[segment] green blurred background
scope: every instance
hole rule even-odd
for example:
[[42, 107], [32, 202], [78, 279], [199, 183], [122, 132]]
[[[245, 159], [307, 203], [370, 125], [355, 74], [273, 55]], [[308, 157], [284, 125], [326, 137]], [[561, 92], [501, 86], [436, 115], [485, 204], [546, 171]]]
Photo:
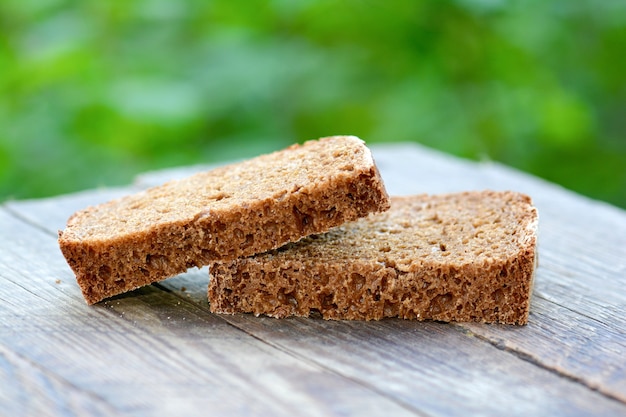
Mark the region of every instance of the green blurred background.
[[626, 208], [626, 1], [529, 0], [525, 1], [471, 0], [443, 1], [303, 0], [246, 1], [92, 0], [1, 0], [0, 5], [0, 200], [46, 196], [104, 185], [128, 184], [136, 173], [162, 167], [236, 159], [282, 148], [292, 143], [333, 134], [356, 134], [370, 143], [414, 141], [461, 157], [499, 161], [594, 197]]

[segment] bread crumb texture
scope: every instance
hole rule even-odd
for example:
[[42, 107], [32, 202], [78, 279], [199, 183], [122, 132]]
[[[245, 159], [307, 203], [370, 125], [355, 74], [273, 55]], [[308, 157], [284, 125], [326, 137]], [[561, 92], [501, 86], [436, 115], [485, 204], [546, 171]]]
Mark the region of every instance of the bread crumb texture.
[[212, 263], [209, 296], [211, 311], [219, 313], [255, 313], [273, 317], [302, 316], [318, 313], [325, 319], [346, 319], [375, 320], [390, 317], [420, 320], [494, 322], [510, 324], [527, 324], [536, 256], [537, 212], [528, 196], [513, 192], [482, 191], [439, 195], [423, 195], [391, 198], [391, 210], [339, 226], [324, 234], [315, 235], [266, 253], [243, 259]]
[[68, 221], [66, 229], [59, 232], [59, 245], [68, 263], [75, 273], [85, 299], [89, 304], [186, 271], [190, 267], [207, 265], [210, 261], [234, 259], [266, 251], [314, 233], [322, 233], [337, 225], [389, 208], [389, 199], [370, 152], [362, 140], [352, 136], [334, 136], [291, 146], [287, 149], [201, 173], [75, 213]]

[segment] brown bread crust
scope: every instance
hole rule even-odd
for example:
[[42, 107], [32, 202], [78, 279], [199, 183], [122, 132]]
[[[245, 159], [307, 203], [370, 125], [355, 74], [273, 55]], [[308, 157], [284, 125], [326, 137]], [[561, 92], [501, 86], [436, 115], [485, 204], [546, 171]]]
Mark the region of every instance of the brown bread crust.
[[229, 314], [245, 312], [276, 317], [299, 316], [306, 317], [316, 310], [326, 319], [376, 320], [388, 317], [423, 320], [494, 322], [512, 324], [527, 324], [536, 256], [537, 212], [528, 196], [519, 193], [486, 191], [438, 195], [424, 195], [392, 198], [392, 206], [389, 211], [342, 225], [325, 234], [312, 236], [273, 251], [248, 258], [210, 264], [209, 302], [212, 312]]
[[369, 150], [360, 139], [348, 136], [335, 136], [292, 146], [284, 150], [195, 175], [78, 212], [69, 219], [65, 230], [59, 232], [59, 245], [68, 263], [75, 273], [86, 302], [91, 304], [186, 271], [190, 267], [207, 265], [211, 261], [233, 259], [269, 250], [311, 234], [324, 232], [333, 227], [374, 212], [388, 210], [389, 202], [382, 180]]

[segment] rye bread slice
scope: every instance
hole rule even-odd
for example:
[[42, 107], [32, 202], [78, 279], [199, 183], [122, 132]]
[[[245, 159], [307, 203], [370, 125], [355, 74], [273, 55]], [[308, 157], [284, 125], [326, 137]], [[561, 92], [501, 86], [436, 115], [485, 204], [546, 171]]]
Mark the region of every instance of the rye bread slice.
[[527, 324], [536, 257], [537, 212], [528, 196], [519, 193], [486, 191], [436, 195], [423, 195], [391, 198], [391, 210], [339, 226], [324, 234], [315, 235], [266, 253], [247, 258], [210, 264], [211, 279], [208, 293], [211, 311], [217, 313], [255, 313], [280, 318], [290, 316], [308, 317], [312, 312], [319, 312], [324, 319], [345, 319], [376, 320], [388, 317], [423, 320], [494, 322], [512, 324]]
[[207, 265], [210, 261], [234, 259], [273, 249], [311, 234], [324, 232], [347, 221], [354, 220], [369, 213], [387, 210], [390, 205], [384, 185], [370, 152], [362, 140], [351, 136], [335, 136], [292, 146], [284, 150], [201, 173], [75, 213], [68, 221], [66, 229], [59, 232], [59, 244], [62, 252], [73, 271], [87, 303], [91, 304], [186, 271], [190, 267]]

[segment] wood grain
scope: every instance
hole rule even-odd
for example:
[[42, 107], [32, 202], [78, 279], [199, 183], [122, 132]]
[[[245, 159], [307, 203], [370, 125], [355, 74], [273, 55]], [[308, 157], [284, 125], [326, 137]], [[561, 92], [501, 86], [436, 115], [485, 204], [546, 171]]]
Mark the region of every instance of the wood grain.
[[[0, 210], [0, 229], [4, 233], [0, 245], [0, 359], [2, 381], [12, 386], [11, 390], [2, 390], [3, 415], [29, 415], [30, 411], [44, 410], [55, 403], [59, 415], [106, 414], [145, 415], [307, 415], [378, 414], [388, 411], [400, 415], [416, 415], [410, 410], [349, 379], [297, 359], [243, 332], [191, 302], [152, 286], [92, 307], [86, 305], [71, 273], [60, 254], [53, 234], [41, 231]], [[35, 394], [29, 403], [21, 400], [30, 394]]]
[[544, 299], [535, 293], [530, 324], [524, 328], [514, 329], [504, 326], [482, 326], [471, 324], [465, 324], [458, 326], [468, 330], [469, 333], [486, 340], [498, 348], [521, 356], [525, 360], [581, 383], [621, 402], [626, 402], [626, 376], [623, 356], [626, 351], [622, 329], [618, 329]]
[[[216, 355], [218, 364], [199, 361], [200, 374], [208, 378], [209, 368], [220, 375], [235, 365], [233, 372], [241, 378], [227, 379], [226, 387], [240, 387], [268, 379], [257, 379], [257, 372], [229, 363], [221, 349], [239, 350], [240, 338], [254, 340], [246, 354], [254, 371], [258, 360], [285, 356], [301, 369], [297, 378], [304, 388], [287, 378], [295, 395], [304, 389], [305, 399], [287, 403], [276, 390], [267, 394], [278, 402], [273, 409], [268, 405], [258, 406], [264, 410], [294, 411], [295, 404], [306, 404], [319, 411], [316, 398], [330, 395], [327, 389], [313, 388], [300, 379], [314, 370], [329, 379], [331, 375], [348, 384], [355, 392], [368, 392], [373, 404], [392, 404], [402, 412], [426, 413], [430, 415], [466, 415], [469, 412], [483, 414], [626, 415], [626, 213], [609, 205], [589, 200], [546, 182], [493, 163], [476, 163], [460, 160], [415, 145], [372, 147], [390, 194], [437, 193], [472, 189], [510, 189], [531, 194], [540, 212], [539, 262], [529, 324], [526, 328], [477, 324], [416, 323], [390, 319], [377, 323], [324, 322], [319, 320], [275, 320], [244, 315], [218, 317], [209, 314], [206, 299], [207, 270], [187, 273], [90, 309], [80, 303], [80, 294], [52, 241], [35, 253], [54, 266], [55, 275], [64, 277], [50, 289], [49, 282], [23, 283], [5, 295], [6, 284], [0, 285], [1, 313], [33, 334], [24, 340], [40, 338], [47, 331], [45, 312], [67, 325], [62, 337], [68, 334], [77, 339], [73, 345], [84, 345], [77, 332], [116, 334], [129, 327], [129, 339], [114, 338], [105, 344], [112, 358], [119, 354], [117, 343], [129, 350], [134, 362], [143, 363], [135, 351], [152, 351], [164, 368], [181, 370], [183, 365], [170, 360], [168, 353], [171, 350], [195, 357], [207, 352]], [[14, 215], [49, 233], [38, 232], [50, 239], [73, 211], [109, 199], [102, 191], [31, 202], [12, 202], [6, 207]], [[50, 274], [51, 267], [35, 262], [26, 273], [19, 265], [32, 261], [31, 257], [15, 260], [0, 257], [0, 265], [15, 263], [16, 266], [0, 278]], [[131, 190], [154, 185], [204, 168], [190, 167], [142, 176]], [[9, 353], [23, 355], [36, 349], [4, 343], [8, 335], [1, 326], [0, 340]], [[56, 379], [76, 381], [76, 375], [56, 374], [67, 363], [53, 361], [49, 371]], [[31, 303], [22, 316], [36, 315], [39, 320], [20, 319], [10, 312], [20, 308], [27, 299]], [[58, 311], [59, 290], [70, 299], [68, 311]], [[103, 403], [122, 407], [112, 399], [113, 383], [104, 384], [108, 393]], [[102, 388], [102, 381], [89, 380], [76, 382], [76, 386]], [[225, 345], [214, 340], [223, 331], [237, 342]], [[120, 378], [122, 386], [149, 396], [141, 387], [128, 386], [128, 378]], [[123, 406], [126, 411], [133, 407], [148, 411], [150, 404], [130, 403]], [[34, 363], [50, 364], [51, 358], [23, 356]], [[91, 318], [81, 321], [67, 320], [66, 314], [85, 315]], [[189, 401], [191, 411], [200, 404], [194, 395]], [[53, 339], [62, 348], [74, 352], [63, 340]], [[228, 392], [226, 388], [212, 398], [216, 401]], [[197, 329], [211, 328], [212, 338]], [[360, 408], [365, 414], [375, 414], [367, 407]], [[165, 376], [155, 371], [150, 380]], [[171, 383], [176, 386], [186, 383], [182, 379]], [[255, 404], [255, 400], [243, 399], [245, 404]], [[199, 337], [201, 342], [184, 344]], [[169, 320], [178, 317], [175, 326]], [[235, 404], [225, 408], [234, 411]], [[176, 388], [168, 388], [183, 396]]]
[[95, 395], [87, 395], [53, 373], [41, 368], [39, 364], [30, 361], [20, 356], [10, 349], [0, 346], [0, 398], [0, 415], [5, 416], [85, 415], [94, 416], [106, 416], [113, 415], [115, 410], [104, 401]]
[[624, 211], [601, 202], [594, 201], [528, 175], [494, 163], [474, 163], [453, 159], [413, 145], [401, 145], [395, 151], [388, 148], [374, 153], [390, 192], [397, 194], [450, 192], [468, 189], [509, 189], [527, 193], [532, 197], [539, 211], [539, 260], [529, 326], [520, 331], [504, 326], [460, 324], [496, 346], [502, 346], [543, 367], [554, 370], [622, 402], [626, 402], [626, 294], [626, 220]]
[[[622, 352], [626, 351], [626, 293], [622, 290], [626, 285], [626, 216], [623, 211], [575, 194], [555, 185], [497, 164], [488, 162], [475, 163], [450, 157], [413, 144], [373, 148], [373, 152], [390, 194], [437, 193], [479, 189], [512, 190], [524, 192], [532, 196], [540, 212], [540, 266], [537, 273], [531, 321], [541, 318], [546, 319], [519, 332], [506, 344], [506, 348], [548, 369], [552, 369], [602, 392], [611, 397], [626, 402], [626, 361]], [[502, 346], [502, 338], [494, 326], [460, 325], [470, 329], [496, 346]], [[572, 337], [572, 325], [580, 326], [582, 336]], [[143, 177], [143, 183], [150, 184], [149, 177]], [[596, 358], [591, 367], [589, 358]]]
[[[626, 411], [623, 404], [591, 391], [581, 384], [523, 358], [514, 351], [495, 344], [488, 337], [478, 337], [462, 324], [457, 326], [439, 323], [421, 323], [394, 319], [377, 322], [339, 322], [314, 319], [292, 319], [280, 320], [249, 315], [223, 315], [223, 319], [250, 334], [298, 357], [366, 384], [409, 406], [418, 408], [430, 415], [465, 415], [472, 414], [497, 415], [507, 409], [507, 415], [575, 415], [579, 412], [592, 414], [596, 410], [617, 415]], [[206, 284], [202, 282], [203, 271], [192, 272], [164, 281], [161, 285], [180, 296], [201, 304], [206, 300]], [[529, 327], [505, 326], [484, 326], [495, 327], [495, 336], [523, 331]], [[515, 411], [508, 410], [508, 406], [513, 407]]]
[[250, 333], [269, 341], [306, 359], [350, 377], [364, 382], [410, 406], [421, 409], [430, 415], [497, 415], [505, 412], [509, 415], [590, 415], [600, 410], [604, 413], [618, 415], [624, 412], [624, 406], [550, 372], [544, 370], [468, 335], [454, 331], [454, 327], [439, 323], [415, 323], [395, 319], [366, 323], [295, 319], [282, 321], [237, 314], [227, 320]]
[[[87, 190], [75, 193], [48, 198], [29, 200], [12, 201], [6, 202], [3, 206], [4, 209], [12, 213], [15, 217], [23, 220], [27, 222], [32, 222], [33, 226], [40, 227], [47, 225], [44, 229], [50, 232], [64, 229], [69, 216], [76, 211], [98, 204], [125, 196], [141, 190], [141, 187], [131, 186], [126, 187], [121, 187], [103, 188], [91, 190]], [[30, 212], [35, 212], [39, 215], [35, 219], [31, 219]], [[63, 207], [72, 207], [71, 211], [64, 210]]]

